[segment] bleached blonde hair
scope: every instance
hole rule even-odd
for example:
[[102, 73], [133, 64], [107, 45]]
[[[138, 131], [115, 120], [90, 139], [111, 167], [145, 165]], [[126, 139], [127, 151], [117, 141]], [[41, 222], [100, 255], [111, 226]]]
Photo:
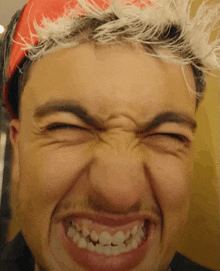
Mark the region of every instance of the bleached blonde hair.
[[201, 100], [206, 83], [204, 74], [208, 74], [213, 69], [219, 69], [219, 51], [220, 47], [218, 38], [211, 42], [210, 37], [218, 22], [218, 4], [207, 4], [207, 0], [202, 2], [194, 16], [191, 15], [191, 7], [194, 1], [192, 0], [151, 0], [152, 6], [145, 0], [140, 0], [142, 8], [138, 7], [128, 0], [123, 1], [119, 0], [113, 0], [108, 9], [102, 11], [95, 3], [91, 4], [86, 0], [79, 0], [75, 10], [71, 9], [69, 3], [65, 7], [65, 14], [56, 20], [51, 20], [44, 17], [40, 26], [35, 22], [34, 23], [36, 34], [31, 33], [31, 37], [37, 36], [40, 39], [38, 45], [31, 44], [23, 39], [24, 43], [23, 49], [28, 51], [27, 58], [34, 62], [46, 55], [62, 48], [69, 48], [80, 45], [81, 43], [90, 42], [97, 44], [119, 44], [124, 43], [131, 44], [140, 43], [147, 54], [164, 60], [168, 62], [173, 62], [181, 65], [184, 74], [184, 65], [190, 64], [193, 69], [196, 83], [196, 98]]

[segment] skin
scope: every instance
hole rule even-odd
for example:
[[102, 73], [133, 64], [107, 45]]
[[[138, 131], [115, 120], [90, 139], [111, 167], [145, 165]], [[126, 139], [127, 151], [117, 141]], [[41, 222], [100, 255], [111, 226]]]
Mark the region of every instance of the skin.
[[[180, 68], [177, 64], [167, 63], [144, 54], [138, 45], [132, 48], [127, 45], [97, 46], [85, 44], [75, 48], [59, 50], [42, 58], [32, 66], [21, 100], [20, 119], [13, 119], [10, 124], [10, 136], [14, 152], [14, 168], [13, 175], [14, 185], [18, 187], [17, 195], [18, 199], [17, 211], [24, 236], [36, 260], [35, 270], [58, 271], [74, 270], [81, 271], [86, 270], [77, 264], [72, 262], [61, 246], [58, 251], [53, 244], [60, 244], [56, 232], [55, 216], [64, 214], [67, 210], [94, 213], [100, 212], [114, 214], [141, 213], [139, 214], [154, 213], [158, 219], [153, 247], [140, 265], [132, 271], [158, 271], [167, 270], [180, 242], [183, 229], [187, 220], [189, 205], [189, 193], [193, 169], [193, 132], [188, 126], [174, 123], [165, 123], [150, 132], [140, 136], [136, 134], [139, 125], [149, 120], [159, 113], [170, 110], [177, 112], [182, 112], [195, 119], [195, 98], [189, 93]], [[34, 119], [34, 112], [37, 107], [55, 98], [60, 99], [71, 99], [78, 102], [86, 108], [91, 115], [101, 118], [107, 129], [103, 132], [89, 126], [77, 117], [69, 113], [58, 112], [40, 119]], [[80, 126], [88, 130], [61, 129], [49, 132], [46, 127], [56, 122]], [[185, 144], [177, 139], [161, 134], [170, 132], [183, 135], [189, 139], [189, 143]], [[192, 68], [185, 66], [186, 77], [191, 88], [195, 90]], [[93, 197], [93, 204], [88, 199]]]

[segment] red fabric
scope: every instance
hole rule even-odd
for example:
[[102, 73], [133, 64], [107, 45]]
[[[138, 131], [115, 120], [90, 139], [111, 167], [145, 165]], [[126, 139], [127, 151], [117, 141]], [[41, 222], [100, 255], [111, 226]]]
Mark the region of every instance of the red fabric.
[[[63, 15], [65, 11], [65, 7], [75, 8], [78, 0], [29, 0], [24, 9], [21, 15], [18, 23], [16, 29], [14, 37], [14, 42], [12, 48], [10, 59], [10, 64], [9, 71], [7, 71], [7, 77], [11, 79], [20, 63], [22, 62], [27, 52], [21, 49], [24, 47], [20, 44], [24, 44], [24, 40], [28, 43], [35, 44], [35, 46], [38, 42], [38, 37], [31, 37], [30, 33], [36, 34], [33, 23], [35, 20], [38, 24], [42, 24], [41, 23], [43, 16], [51, 19], [55, 20]], [[9, 89], [8, 84], [5, 84], [3, 88], [3, 98], [5, 102], [5, 105], [12, 119], [16, 117], [9, 102], [7, 97]], [[93, 0], [101, 9], [105, 9], [109, 7], [109, 2], [105, 2], [101, 0]], [[138, 6], [142, 8], [144, 6], [137, 0], [131, 0], [130, 3]], [[145, 0], [148, 5], [152, 5], [150, 0]], [[92, 4], [91, 0], [88, 1]], [[122, 0], [124, 2], [128, 0]]]

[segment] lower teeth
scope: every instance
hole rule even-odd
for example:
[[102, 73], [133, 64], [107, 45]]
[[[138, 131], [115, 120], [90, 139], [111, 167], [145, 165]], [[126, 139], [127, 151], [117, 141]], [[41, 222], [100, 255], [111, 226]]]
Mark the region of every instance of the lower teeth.
[[100, 254], [109, 255], [107, 256], [113, 255], [117, 255], [126, 252], [130, 251], [137, 248], [138, 246], [137, 242], [131, 243], [127, 246], [124, 244], [117, 246], [112, 246], [110, 245], [104, 246], [100, 244], [96, 244], [95, 246], [90, 242], [91, 243], [87, 243], [84, 238], [81, 238], [78, 242], [78, 247], [83, 248], [85, 248], [91, 251], [94, 251]]

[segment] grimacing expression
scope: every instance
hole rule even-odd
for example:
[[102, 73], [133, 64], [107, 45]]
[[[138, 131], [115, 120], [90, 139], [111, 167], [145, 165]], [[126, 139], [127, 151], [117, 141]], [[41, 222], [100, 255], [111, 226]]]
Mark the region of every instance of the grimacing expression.
[[[84, 44], [74, 48], [58, 50], [42, 58], [33, 64], [21, 100], [20, 119], [11, 121], [10, 131], [12, 144], [14, 149], [14, 165], [18, 170], [13, 179], [18, 186], [18, 211], [24, 236], [37, 262], [35, 270], [60, 271], [73, 270], [79, 271], [88, 270], [105, 271], [127, 270], [141, 271], [166, 270], [175, 252], [188, 216], [190, 183], [192, 179], [193, 163], [193, 126], [189, 119], [194, 120], [196, 100], [189, 92], [179, 65], [162, 61], [147, 55], [138, 46], [130, 47], [126, 45], [102, 45]], [[128, 228], [128, 224], [147, 221], [144, 229], [151, 231], [145, 242], [142, 238], [138, 248], [116, 255], [110, 256], [99, 254], [83, 248], [77, 248], [74, 242], [67, 238], [67, 217], [76, 222], [77, 217], [78, 225], [82, 226], [87, 223], [91, 227], [104, 227], [112, 233], [117, 232], [120, 224]], [[195, 90], [193, 73], [190, 67], [186, 65], [185, 70], [188, 83]], [[117, 217], [122, 218], [130, 217], [130, 220], [114, 222]], [[171, 119], [185, 119], [182, 121], [169, 121], [169, 116], [175, 116]]]

